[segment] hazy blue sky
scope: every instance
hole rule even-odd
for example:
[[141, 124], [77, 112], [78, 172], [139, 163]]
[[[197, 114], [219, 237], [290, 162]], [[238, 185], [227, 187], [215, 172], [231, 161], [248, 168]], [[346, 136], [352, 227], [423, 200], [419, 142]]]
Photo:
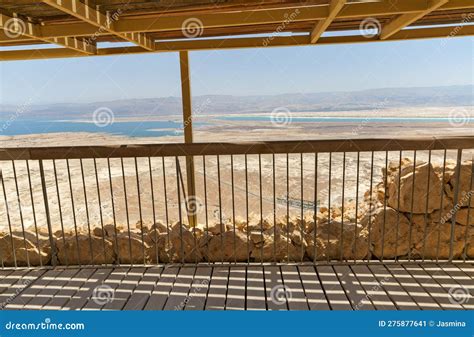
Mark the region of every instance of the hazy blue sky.
[[[357, 44], [305, 47], [191, 52], [192, 88], [194, 95], [217, 94], [252, 95], [297, 92], [350, 91], [373, 88], [474, 84], [473, 38], [458, 38], [382, 43]], [[17, 104], [26, 103], [81, 102], [180, 95], [178, 58], [177, 53], [140, 55], [9, 62], [0, 63], [0, 103]]]

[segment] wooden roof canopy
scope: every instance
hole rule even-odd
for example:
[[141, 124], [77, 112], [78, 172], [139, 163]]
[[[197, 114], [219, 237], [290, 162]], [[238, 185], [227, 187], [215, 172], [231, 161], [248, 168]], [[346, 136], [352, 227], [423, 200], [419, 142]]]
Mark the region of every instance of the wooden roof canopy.
[[[0, 0], [0, 47], [10, 47], [0, 49], [0, 61], [159, 52], [262, 47], [390, 41], [431, 38], [444, 38], [474, 35], [474, 0], [306, 0], [270, 0], [266, 1], [220, 0], [47, 0], [40, 1], [21, 0]], [[119, 46], [100, 46], [105, 42], [115, 43]], [[43, 45], [54, 45], [53, 49]]]

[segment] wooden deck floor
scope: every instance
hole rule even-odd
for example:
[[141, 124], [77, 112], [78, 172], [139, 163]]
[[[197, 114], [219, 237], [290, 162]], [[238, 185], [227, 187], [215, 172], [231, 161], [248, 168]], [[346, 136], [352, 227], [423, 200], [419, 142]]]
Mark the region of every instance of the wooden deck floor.
[[311, 310], [419, 310], [474, 309], [474, 300], [470, 294], [466, 301], [455, 302], [450, 294], [453, 289], [474, 294], [474, 265], [470, 263], [434, 265], [430, 264], [375, 265], [291, 266], [232, 266], [134, 267], [32, 270], [0, 270], [0, 304], [3, 309], [98, 310]]

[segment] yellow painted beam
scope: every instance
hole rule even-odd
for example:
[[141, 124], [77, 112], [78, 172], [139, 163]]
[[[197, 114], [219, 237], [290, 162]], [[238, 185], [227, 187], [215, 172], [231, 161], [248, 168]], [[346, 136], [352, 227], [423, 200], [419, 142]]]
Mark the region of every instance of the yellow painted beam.
[[116, 12], [111, 16], [107, 16], [92, 7], [88, 6], [88, 0], [83, 3], [78, 0], [43, 0], [43, 2], [61, 11], [88, 23], [98, 28], [96, 32], [92, 36], [92, 38], [101, 31], [115, 35], [125, 40], [135, 44], [145, 49], [150, 51], [154, 50], [154, 41], [142, 33], [134, 32], [116, 32], [115, 28], [115, 24], [119, 18], [122, 12]]
[[404, 14], [397, 17], [386, 24], [382, 29], [380, 35], [380, 39], [384, 40], [388, 38], [401, 30], [406, 27], [420, 19], [431, 12], [436, 10], [450, 1], [448, 0], [430, 0], [428, 6], [425, 10], [415, 13]]
[[335, 19], [337, 15], [342, 9], [346, 3], [346, 0], [332, 0], [329, 7], [329, 12], [328, 16], [324, 19], [318, 22], [311, 33], [311, 43], [316, 43], [317, 41], [326, 30], [334, 19]]
[[84, 40], [72, 37], [58, 37], [46, 38], [42, 36], [41, 25], [31, 23], [17, 17], [11, 17], [0, 13], [0, 28], [5, 31], [5, 35], [13, 38], [21, 36], [25, 36], [34, 40], [38, 40], [59, 45], [60, 46], [76, 51], [87, 54], [95, 54], [97, 49], [95, 45]]
[[[411, 30], [403, 30], [397, 33], [385, 40], [381, 40], [376, 36], [369, 38], [360, 35], [321, 37], [316, 45], [310, 43], [310, 36], [308, 35], [285, 37], [275, 37], [268, 43], [263, 43], [269, 39], [262, 37], [248, 38], [220, 39], [196, 40], [186, 40], [167, 42], [157, 42], [155, 53], [173, 52], [180, 51], [191, 51], [223, 49], [260, 48], [270, 47], [311, 46], [339, 44], [383, 42], [437, 38], [441, 38], [446, 40], [457, 37], [474, 36], [474, 25], [466, 25], [464, 26], [409, 29]], [[6, 51], [0, 52], [0, 61], [7, 61], [41, 59], [56, 58], [81, 57], [86, 56], [82, 53], [62, 48], [60, 49], [45, 49]], [[97, 50], [97, 56], [106, 56], [136, 54], [153, 53], [138, 47], [122, 47], [118, 48], [105, 48]]]

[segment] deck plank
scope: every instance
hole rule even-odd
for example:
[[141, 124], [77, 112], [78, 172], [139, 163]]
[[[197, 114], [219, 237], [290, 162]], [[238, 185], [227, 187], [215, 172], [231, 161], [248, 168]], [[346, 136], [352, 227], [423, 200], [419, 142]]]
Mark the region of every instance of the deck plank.
[[143, 310], [162, 310], [167, 300], [173, 284], [177, 276], [179, 271], [179, 267], [165, 267], [162, 272], [159, 279], [151, 293], [150, 297]]
[[353, 308], [356, 310], [374, 310], [375, 308], [372, 302], [357, 277], [349, 266], [343, 265], [333, 267], [346, 293], [346, 295], [349, 299]]
[[147, 303], [156, 284], [159, 280], [163, 268], [158, 267], [156, 268], [147, 268], [142, 278], [137, 286], [133, 291], [131, 295], [128, 299], [125, 306], [124, 306], [123, 310], [143, 310]]
[[246, 300], [247, 306], [247, 310], [266, 310], [266, 291], [264, 281], [264, 276], [263, 267], [259, 266], [248, 266], [247, 269]]
[[244, 310], [246, 303], [246, 288], [245, 284], [246, 276], [246, 267], [236, 266], [230, 268], [228, 283], [226, 300], [225, 307], [226, 310]]
[[326, 296], [319, 279], [318, 275], [314, 266], [298, 266], [302, 284], [309, 306], [309, 310], [329, 310], [330, 308], [329, 303]]
[[126, 272], [125, 276], [118, 285], [115, 289], [113, 293], [113, 300], [107, 302], [101, 310], [123, 310], [128, 301], [136, 287], [138, 286], [143, 276], [146, 271], [146, 267], [134, 267]]
[[21, 309], [25, 303], [24, 297], [21, 295], [33, 284], [45, 274], [46, 270], [38, 269], [34, 270], [18, 270], [3, 274], [5, 275], [1, 282], [2, 282], [2, 290], [0, 294], [0, 308], [11, 309]]
[[224, 267], [218, 266], [213, 268], [211, 281], [209, 285], [208, 296], [205, 306], [205, 310], [224, 310], [226, 304], [227, 286], [229, 275], [229, 267]]
[[322, 286], [326, 295], [330, 306], [332, 310], [351, 310], [352, 307], [346, 295], [332, 266], [316, 266], [321, 282]]
[[267, 306], [268, 310], [288, 310], [288, 295], [291, 291], [290, 289], [286, 288], [283, 282], [281, 271], [279, 266], [266, 266], [263, 268], [264, 272], [265, 283], [264, 281], [265, 289], [265, 293]]
[[184, 310], [204, 310], [208, 294], [210, 282], [211, 281], [212, 269], [211, 267], [203, 266], [198, 266], [196, 270], [189, 294], [190, 294], [189, 299], [186, 304]]
[[298, 269], [296, 266], [290, 265], [281, 265], [281, 270], [283, 281], [285, 288], [288, 292], [287, 301], [289, 310], [309, 310], [309, 307]]
[[89, 301], [94, 301], [97, 294], [98, 299], [101, 292], [104, 296], [105, 295], [104, 291], [95, 292], [95, 289], [99, 286], [103, 285], [103, 282], [108, 276], [111, 273], [112, 269], [108, 268], [97, 268], [91, 276], [86, 279], [83, 284], [79, 286], [74, 296], [70, 300], [66, 302], [65, 306], [71, 310], [81, 310], [86, 306]]
[[168, 298], [165, 305], [164, 310], [184, 310], [186, 303], [190, 297], [191, 285], [192, 285], [196, 269], [195, 267], [181, 267], [179, 271], [178, 275], [173, 285]]

